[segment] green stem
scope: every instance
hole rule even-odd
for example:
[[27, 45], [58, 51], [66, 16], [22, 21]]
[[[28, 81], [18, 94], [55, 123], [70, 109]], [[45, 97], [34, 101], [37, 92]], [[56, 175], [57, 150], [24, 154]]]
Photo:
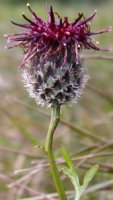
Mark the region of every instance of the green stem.
[[75, 195], [75, 200], [80, 200], [81, 195], [77, 195], [76, 197]]
[[45, 152], [47, 153], [48, 157], [48, 159], [52, 175], [55, 186], [59, 195], [59, 199], [62, 200], [66, 200], [65, 192], [64, 192], [60, 178], [59, 173], [59, 172], [56, 165], [54, 156], [52, 148], [53, 139], [53, 135], [58, 124], [60, 119], [60, 107], [59, 105], [55, 105], [52, 109], [51, 118], [51, 120], [48, 131], [45, 144]]

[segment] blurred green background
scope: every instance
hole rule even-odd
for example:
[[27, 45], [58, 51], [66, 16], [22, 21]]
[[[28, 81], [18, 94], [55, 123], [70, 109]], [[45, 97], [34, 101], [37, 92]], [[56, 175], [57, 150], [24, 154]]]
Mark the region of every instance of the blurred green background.
[[[16, 49], [8, 50], [4, 48], [6, 44], [6, 39], [2, 36], [7, 33], [15, 33], [19, 29], [10, 23], [11, 20], [22, 23], [24, 20], [21, 15], [22, 11], [31, 18], [31, 16], [27, 9], [26, 4], [29, 1], [11, 0], [0, 0], [0, 200], [15, 200], [29, 197], [29, 200], [38, 200], [41, 194], [55, 192], [49, 169], [46, 165], [47, 161], [46, 157], [40, 149], [35, 149], [34, 147], [37, 143], [36, 138], [44, 143], [46, 133], [49, 123], [50, 110], [48, 109], [37, 106], [34, 100], [29, 98], [21, 80], [21, 74], [17, 70], [23, 56], [20, 49]], [[59, 125], [54, 138], [54, 149], [56, 158], [61, 158], [61, 149], [62, 145], [66, 147], [74, 159], [83, 156], [92, 155], [92, 158], [87, 160], [82, 164], [81, 162], [75, 161], [78, 167], [78, 171], [81, 178], [82, 178], [85, 172], [91, 165], [96, 163], [100, 164], [100, 170], [92, 183], [92, 189], [92, 192], [87, 192], [82, 199], [87, 200], [113, 200], [113, 52], [104, 52], [84, 51], [83, 54], [85, 54], [84, 65], [88, 68], [89, 80], [87, 86], [83, 94], [76, 104], [69, 105], [62, 107], [61, 118], [64, 121]], [[53, 5], [55, 11], [63, 16], [68, 15], [71, 21], [76, 18], [78, 12], [84, 12], [84, 14], [87, 18], [96, 8], [98, 10], [97, 14], [92, 25], [92, 30], [100, 30], [113, 24], [113, 0], [61, 0], [55, 1], [33, 0], [29, 2], [38, 15], [44, 19], [47, 19], [46, 4]], [[113, 34], [112, 32], [95, 37], [99, 41], [101, 47], [113, 47]], [[73, 191], [73, 188], [69, 181], [63, 177], [66, 192], [67, 191]], [[104, 155], [97, 156], [93, 156], [96, 152]], [[73, 199], [73, 195], [69, 195], [69, 199]], [[15, 170], [19, 170], [21, 171], [15, 174]], [[41, 196], [43, 200], [46, 200], [46, 197]], [[97, 185], [95, 190], [93, 185]], [[81, 157], [80, 161], [84, 161]]]

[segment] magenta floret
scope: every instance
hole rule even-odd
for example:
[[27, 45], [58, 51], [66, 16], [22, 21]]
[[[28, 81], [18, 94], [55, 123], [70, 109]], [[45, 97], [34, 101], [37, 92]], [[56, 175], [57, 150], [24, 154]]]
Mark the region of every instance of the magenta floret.
[[[35, 12], [31, 9], [30, 5], [28, 4], [27, 6], [33, 17], [32, 21], [29, 19], [23, 14], [24, 19], [27, 21], [27, 24], [22, 24], [16, 23], [12, 21], [13, 24], [20, 27], [24, 29], [24, 30], [17, 34], [10, 34], [4, 35], [9, 38], [8, 39], [7, 41], [8, 43], [12, 42], [16, 43], [14, 45], [7, 47], [9, 48], [18, 47], [18, 46], [23, 48], [25, 53], [25, 56], [21, 64], [20, 68], [27, 64], [35, 55], [39, 55], [40, 59], [40, 63], [42, 63], [48, 58], [53, 55], [59, 56], [57, 55], [63, 53], [64, 57], [63, 61], [62, 62], [62, 68], [65, 64], [67, 60], [67, 55], [70, 50], [72, 54], [76, 61], [77, 62], [75, 63], [80, 62], [79, 54], [80, 50], [85, 49], [89, 49], [100, 50], [100, 48], [96, 46], [96, 43], [92, 36], [95, 35], [108, 32], [111, 31], [111, 27], [109, 27], [101, 31], [93, 32], [90, 29], [90, 25], [92, 21], [96, 14], [96, 10], [89, 18], [85, 19], [84, 15], [81, 13], [78, 14], [78, 17], [73, 23], [69, 22], [68, 17], [64, 17], [63, 21], [62, 19], [55, 11], [54, 13], [51, 5], [50, 10], [48, 13], [48, 19], [46, 22], [37, 16]], [[56, 15], [57, 19], [56, 21], [55, 17]]]

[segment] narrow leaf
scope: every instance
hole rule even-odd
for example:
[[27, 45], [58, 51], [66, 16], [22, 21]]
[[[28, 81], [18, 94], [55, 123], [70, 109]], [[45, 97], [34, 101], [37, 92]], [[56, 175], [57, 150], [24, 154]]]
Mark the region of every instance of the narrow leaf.
[[80, 185], [79, 182], [79, 178], [76, 172], [74, 172], [76, 171], [67, 167], [64, 167], [61, 169], [63, 173], [69, 177], [76, 190], [78, 190]]
[[75, 169], [75, 167], [68, 152], [65, 148], [66, 147], [62, 147], [61, 151], [62, 149], [62, 154], [65, 160], [69, 167], [69, 168], [74, 169]]
[[99, 168], [99, 167], [100, 166], [96, 165], [94, 166], [86, 172], [85, 176], [84, 177], [83, 183], [83, 187], [86, 189], [88, 185], [93, 178], [97, 172]]

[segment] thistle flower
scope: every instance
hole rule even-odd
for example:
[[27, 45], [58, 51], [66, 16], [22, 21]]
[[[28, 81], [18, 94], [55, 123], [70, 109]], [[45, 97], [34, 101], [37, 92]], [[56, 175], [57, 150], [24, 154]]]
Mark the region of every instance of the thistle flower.
[[[59, 14], [53, 11], [51, 6], [48, 15], [48, 19], [49, 20], [45, 21], [38, 17], [34, 11], [31, 8], [29, 4], [27, 4], [28, 8], [33, 17], [32, 21], [23, 14], [23, 18], [28, 22], [26, 24], [22, 24], [16, 23], [12, 21], [13, 24], [24, 29], [17, 34], [12, 34], [4, 35], [8, 38], [7, 43], [14, 42], [15, 44], [7, 48], [21, 47], [24, 51], [24, 58], [20, 66], [22, 70], [25, 85], [30, 95], [35, 98], [38, 104], [44, 105], [46, 104], [49, 108], [56, 104], [62, 105], [70, 101], [75, 101], [80, 94], [84, 86], [87, 79], [86, 71], [84, 67], [81, 62], [80, 55], [81, 51], [84, 49], [102, 50], [97, 46], [98, 42], [94, 40], [93, 35], [104, 33], [111, 31], [111, 26], [101, 31], [93, 32], [90, 29], [90, 25], [92, 21], [96, 14], [96, 11], [89, 17], [86, 20], [83, 13], [79, 13], [77, 19], [73, 22], [69, 22], [68, 17], [61, 18]], [[56, 15], [57, 21], [55, 18]]]

